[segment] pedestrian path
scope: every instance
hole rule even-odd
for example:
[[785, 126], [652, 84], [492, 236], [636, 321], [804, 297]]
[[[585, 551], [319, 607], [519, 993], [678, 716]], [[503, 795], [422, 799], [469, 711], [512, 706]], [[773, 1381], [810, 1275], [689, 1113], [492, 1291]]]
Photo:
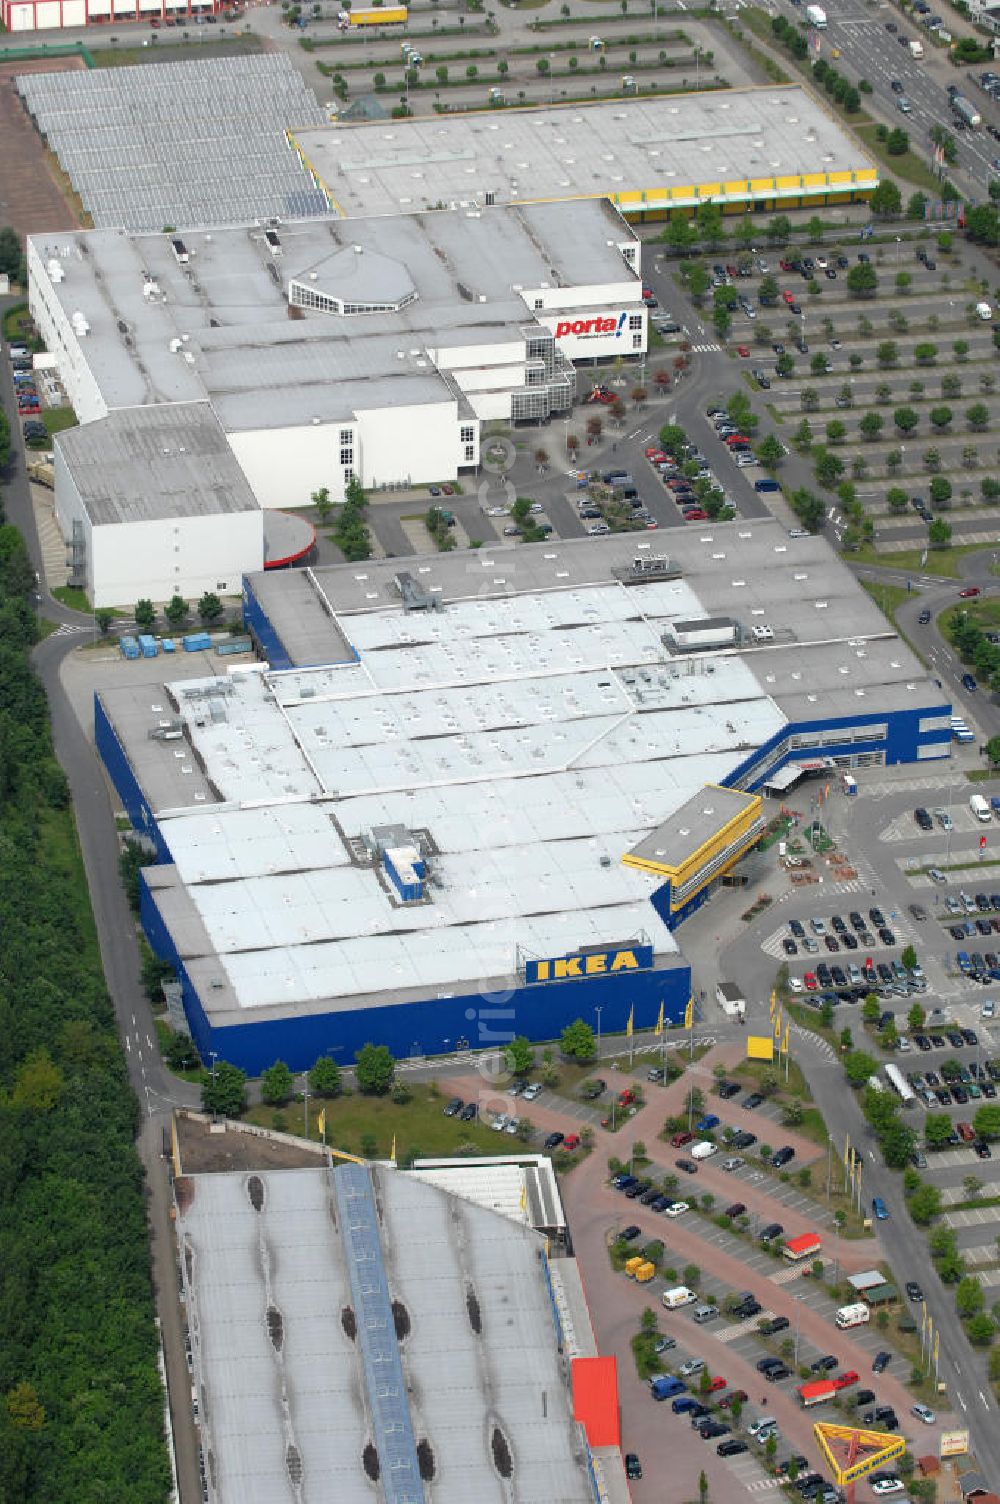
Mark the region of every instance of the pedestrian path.
[[693, 353], [720, 353], [723, 347], [716, 342], [711, 344], [693, 344], [690, 348]]
[[799, 1040], [810, 1045], [814, 1051], [831, 1061], [835, 1061], [839, 1058], [831, 1044], [811, 1030], [802, 1027], [794, 1023], [790, 1027], [791, 1034]]
[[52, 635], [59, 637], [66, 637], [80, 634], [85, 632], [90, 629], [84, 625], [65, 623], [60, 625]]
[[783, 1286], [802, 1276], [804, 1272], [804, 1266], [799, 1264], [787, 1264], [768, 1276], [769, 1281], [773, 1284]]

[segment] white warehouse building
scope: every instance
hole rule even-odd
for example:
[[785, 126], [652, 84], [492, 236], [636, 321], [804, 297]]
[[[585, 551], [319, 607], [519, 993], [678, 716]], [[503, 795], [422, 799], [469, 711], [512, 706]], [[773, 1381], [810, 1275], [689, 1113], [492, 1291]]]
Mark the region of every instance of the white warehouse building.
[[[90, 425], [127, 410], [202, 403], [213, 412], [261, 508], [307, 506], [311, 493], [323, 486], [337, 502], [353, 473], [367, 489], [449, 480], [478, 464], [481, 421], [543, 421], [571, 410], [576, 392], [575, 361], [646, 352], [647, 326], [641, 291], [641, 246], [633, 231], [606, 200], [353, 220], [329, 219], [159, 235], [133, 235], [110, 229], [29, 238], [30, 309], [82, 424]], [[73, 471], [73, 447], [62, 443], [64, 478]]]
[[128, 409], [62, 434], [55, 450], [56, 517], [67, 543], [74, 583], [82, 584], [94, 608], [134, 604], [138, 599], [166, 600], [176, 593], [196, 599], [207, 592], [230, 594], [240, 591], [243, 574], [264, 567], [264, 516], [208, 402]]

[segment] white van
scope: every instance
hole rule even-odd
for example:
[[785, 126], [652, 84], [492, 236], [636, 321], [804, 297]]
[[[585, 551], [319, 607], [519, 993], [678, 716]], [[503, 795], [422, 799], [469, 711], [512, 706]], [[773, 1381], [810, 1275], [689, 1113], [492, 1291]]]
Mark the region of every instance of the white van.
[[696, 1302], [698, 1298], [695, 1292], [684, 1286], [679, 1286], [663, 1292], [662, 1303], [668, 1309], [676, 1309]]
[[697, 1143], [689, 1151], [692, 1159], [698, 1160], [707, 1159], [718, 1152], [717, 1146], [709, 1141], [705, 1140]]
[[992, 815], [990, 804], [982, 795], [974, 794], [969, 798], [969, 806], [976, 819], [982, 823], [991, 823]]
[[993, 314], [991, 305], [984, 301], [980, 301], [976, 306], [976, 313], [978, 318], [983, 321], [991, 321]]
[[869, 1323], [870, 1319], [870, 1308], [865, 1304], [860, 1302], [839, 1308], [836, 1313], [835, 1322], [838, 1329], [845, 1329]]

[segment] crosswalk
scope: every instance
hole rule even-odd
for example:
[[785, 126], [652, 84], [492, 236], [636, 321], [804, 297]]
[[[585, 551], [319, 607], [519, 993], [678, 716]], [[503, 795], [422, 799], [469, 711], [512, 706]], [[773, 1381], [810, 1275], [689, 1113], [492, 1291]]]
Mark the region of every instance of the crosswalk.
[[58, 637], [66, 637], [81, 634], [89, 629], [82, 625], [65, 623], [60, 625], [52, 635]]
[[717, 343], [711, 343], [709, 344], [693, 344], [690, 348], [693, 353], [720, 353], [723, 347]]
[[796, 1264], [787, 1264], [768, 1276], [769, 1282], [775, 1285], [786, 1285], [796, 1279], [801, 1277], [804, 1271], [804, 1266]]
[[[798, 1041], [809, 1045], [812, 1050], [830, 1061], [835, 1061], [839, 1058], [832, 1046], [825, 1040], [812, 1031], [793, 1024], [790, 1028], [791, 1033]], [[793, 1274], [798, 1271], [792, 1270]]]

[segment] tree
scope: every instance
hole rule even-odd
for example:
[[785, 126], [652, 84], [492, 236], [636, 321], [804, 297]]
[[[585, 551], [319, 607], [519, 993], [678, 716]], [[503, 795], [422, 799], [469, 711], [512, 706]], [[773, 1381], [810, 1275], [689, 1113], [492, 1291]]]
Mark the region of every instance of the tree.
[[870, 410], [864, 414], [859, 424], [861, 435], [868, 440], [874, 440], [878, 438], [884, 425], [884, 420], [881, 414]]
[[[879, 343], [876, 349], [876, 357], [879, 367], [890, 368], [897, 366], [899, 357], [898, 346], [895, 341], [887, 340]], [[888, 388], [884, 399], [888, 401]]]
[[933, 427], [938, 430], [945, 430], [950, 424], [953, 417], [953, 413], [951, 408], [945, 405], [942, 405], [931, 408], [929, 415]]
[[385, 1095], [391, 1088], [395, 1073], [396, 1063], [387, 1046], [367, 1043], [356, 1055], [356, 1078], [359, 1091], [369, 1095]]
[[[923, 1028], [926, 1016], [924, 1008], [917, 1002], [913, 1003], [908, 1011], [907, 1018], [908, 1026], [911, 1032], [920, 1032]], [[904, 960], [901, 964], [908, 965]]]
[[896, 427], [904, 434], [910, 434], [919, 424], [919, 415], [912, 407], [904, 406], [896, 409], [893, 414], [893, 420]]
[[590, 1025], [579, 1018], [562, 1030], [560, 1045], [563, 1054], [571, 1057], [582, 1063], [592, 1060], [596, 1055], [597, 1048], [594, 1032]]
[[699, 1475], [698, 1484], [699, 1504], [707, 1504], [709, 1493], [709, 1486], [707, 1477], [703, 1469]]
[[845, 467], [843, 461], [826, 449], [822, 448], [814, 452], [815, 470], [817, 479], [824, 487], [831, 488], [839, 482], [844, 474]]
[[774, 434], [767, 434], [759, 442], [756, 447], [757, 458], [764, 467], [770, 471], [776, 470], [780, 464], [785, 454], [784, 448]]
[[791, 376], [794, 371], [795, 365], [794, 359], [788, 352], [784, 352], [777, 357], [775, 365], [776, 372], [780, 378], [787, 378]]
[[966, 410], [965, 419], [973, 431], [984, 431], [989, 427], [990, 419], [989, 407], [982, 403], [976, 403]]
[[793, 445], [799, 452], [808, 452], [812, 442], [812, 431], [808, 419], [803, 418], [797, 428], [792, 438]]
[[869, 263], [856, 263], [849, 271], [847, 277], [848, 290], [851, 296], [858, 298], [870, 298], [875, 296], [877, 289], [877, 274], [874, 266]]
[[973, 1276], [966, 1276], [959, 1281], [955, 1293], [956, 1306], [959, 1316], [964, 1319], [975, 1315], [984, 1309], [985, 1299], [983, 1289], [978, 1279]]
[[794, 1128], [801, 1125], [804, 1119], [804, 1108], [802, 1103], [798, 1098], [793, 1098], [784, 1104], [782, 1112], [782, 1125]]
[[902, 127], [897, 127], [889, 131], [885, 144], [888, 155], [903, 156], [909, 149], [909, 135]]
[[927, 1226], [941, 1211], [941, 1193], [937, 1187], [924, 1181], [908, 1200], [908, 1207], [912, 1220], [920, 1226]]
[[930, 494], [932, 502], [938, 506], [946, 506], [951, 499], [953, 493], [951, 483], [945, 476], [933, 475], [930, 484]]
[[869, 1084], [864, 1090], [862, 1101], [862, 1109], [865, 1119], [872, 1127], [879, 1136], [897, 1121], [899, 1108], [894, 1096]]
[[871, 1024], [876, 1023], [881, 1013], [881, 1006], [877, 996], [873, 994], [869, 994], [866, 998], [862, 1006], [862, 1017], [864, 1022]]
[[901, 294], [907, 294], [912, 284], [912, 273], [901, 271], [896, 274], [895, 281], [897, 292]]
[[980, 1312], [975, 1314], [966, 1322], [966, 1333], [972, 1345], [986, 1347], [991, 1343], [996, 1332], [996, 1327], [992, 1318], [984, 1313]]
[[309, 1089], [314, 1096], [329, 1099], [337, 1097], [342, 1090], [341, 1069], [330, 1056], [322, 1056], [317, 1058], [308, 1075]]
[[962, 339], [954, 341], [953, 349], [956, 359], [960, 362], [964, 362], [968, 357], [970, 349], [969, 341]]
[[204, 624], [210, 625], [218, 621], [223, 613], [223, 605], [217, 594], [213, 592], [206, 592], [199, 600], [197, 609], [199, 617]]
[[165, 1062], [172, 1071], [194, 1070], [200, 1063], [198, 1052], [190, 1036], [185, 1033], [171, 1033], [165, 1044], [163, 1052]]
[[516, 1036], [504, 1050], [505, 1062], [508, 1070], [516, 1077], [523, 1077], [531, 1071], [535, 1060], [535, 1052], [529, 1041], [523, 1036]]
[[134, 609], [134, 617], [137, 627], [144, 632], [149, 632], [155, 621], [155, 612], [151, 601], [145, 598], [140, 598], [136, 603]]
[[925, 1115], [924, 1126], [924, 1136], [927, 1146], [932, 1149], [942, 1148], [947, 1145], [953, 1130], [951, 1120], [947, 1114], [938, 1112], [930, 1112]]
[[846, 436], [847, 432], [846, 424], [842, 420], [834, 419], [827, 423], [826, 428], [826, 435], [828, 442], [835, 444], [842, 443]]
[[310, 498], [317, 511], [321, 524], [326, 524], [332, 511], [333, 507], [328, 488], [322, 487], [312, 493]]
[[873, 213], [879, 216], [894, 216], [900, 214], [902, 207], [902, 198], [900, 190], [896, 183], [889, 179], [883, 179], [871, 196], [870, 202]]
[[887, 1125], [881, 1135], [880, 1141], [885, 1163], [891, 1168], [902, 1169], [907, 1165], [915, 1148], [916, 1138], [914, 1131], [897, 1119]]
[[891, 512], [898, 514], [905, 511], [908, 503], [908, 493], [900, 487], [890, 487], [886, 494], [886, 502]]
[[858, 1088], [864, 1085], [872, 1075], [876, 1074], [878, 1067], [877, 1061], [865, 1052], [856, 1050], [851, 1052], [845, 1057], [844, 1064], [845, 1073], [852, 1087]]
[[663, 238], [671, 250], [678, 254], [685, 254], [693, 247], [697, 240], [697, 234], [689, 220], [681, 214], [672, 217], [665, 229]]
[[811, 532], [820, 532], [825, 521], [826, 509], [823, 500], [806, 489], [799, 489], [792, 494], [791, 501], [792, 507], [802, 524]]
[[973, 1120], [973, 1126], [978, 1137], [985, 1140], [995, 1140], [1000, 1138], [1000, 1104], [993, 1104], [987, 1103], [976, 1110]]
[[176, 630], [186, 619], [188, 615], [188, 604], [180, 595], [175, 593], [164, 607], [164, 616], [170, 626]]
[[772, 274], [768, 273], [763, 276], [758, 288], [758, 299], [766, 307], [775, 301], [779, 294], [779, 288], [777, 280]]
[[246, 1073], [228, 1061], [216, 1061], [213, 1070], [205, 1073], [202, 1083], [202, 1108], [218, 1116], [239, 1117], [246, 1109]]
[[263, 1100], [270, 1105], [279, 1105], [288, 1101], [292, 1094], [294, 1081], [291, 1071], [285, 1062], [279, 1060], [263, 1072], [261, 1078], [261, 1088]]
[[928, 540], [932, 547], [939, 548], [949, 547], [952, 537], [952, 529], [950, 525], [941, 519], [936, 519], [928, 526]]
[[111, 625], [115, 618], [115, 612], [108, 608], [99, 608], [94, 611], [95, 622], [102, 637], [108, 636]]
[[698, 231], [703, 242], [710, 247], [726, 239], [723, 225], [722, 207], [710, 201], [698, 205], [695, 216]]

